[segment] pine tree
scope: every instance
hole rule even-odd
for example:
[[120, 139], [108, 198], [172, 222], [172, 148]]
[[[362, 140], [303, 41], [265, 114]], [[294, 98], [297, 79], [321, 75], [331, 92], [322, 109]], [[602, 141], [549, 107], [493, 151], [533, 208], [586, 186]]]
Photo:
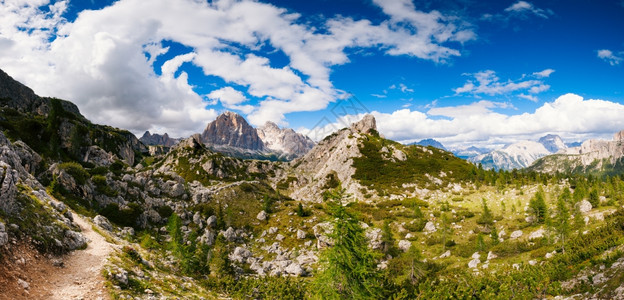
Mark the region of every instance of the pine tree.
[[490, 236], [492, 240], [492, 245], [497, 245], [499, 242], [499, 235], [496, 226], [492, 226], [492, 230], [491, 231]]
[[227, 243], [225, 237], [220, 233], [215, 240], [215, 242], [211, 252], [209, 264], [210, 271], [210, 275], [214, 277], [222, 279], [230, 277], [233, 273], [233, 269], [230, 262], [229, 257], [230, 250]]
[[548, 208], [545, 202], [544, 193], [541, 187], [530, 201], [529, 206], [535, 218], [536, 222], [541, 223], [545, 223], [546, 219], [548, 216]]
[[478, 224], [487, 225], [492, 225], [493, 223], [493, 216], [490, 210], [487, 205], [485, 198], [482, 198], [482, 212], [481, 216], [477, 221]]
[[392, 233], [390, 226], [390, 222], [386, 220], [384, 223], [382, 230], [382, 252], [387, 255], [389, 255], [393, 257], [395, 257], [399, 254], [399, 250], [395, 245], [395, 240]]
[[333, 230], [330, 236], [334, 242], [333, 246], [327, 248], [320, 256], [320, 270], [312, 284], [313, 299], [372, 299], [381, 298], [382, 279], [376, 268], [376, 255], [368, 247], [368, 243], [363, 230], [356, 215], [348, 211], [346, 207], [341, 204], [341, 200], [345, 197], [344, 190], [339, 188], [327, 194], [328, 201], [327, 206], [332, 218]]
[[557, 204], [557, 213], [556, 217], [554, 221], [554, 228], [557, 235], [560, 239], [562, 247], [562, 250], [565, 254], [565, 244], [570, 232], [570, 226], [569, 221], [570, 215], [568, 207], [564, 197], [559, 197]]
[[589, 200], [588, 200], [592, 205], [593, 208], [595, 208], [599, 206], [600, 202], [599, 198], [599, 194], [597, 188], [594, 188], [590, 191], [589, 196]]

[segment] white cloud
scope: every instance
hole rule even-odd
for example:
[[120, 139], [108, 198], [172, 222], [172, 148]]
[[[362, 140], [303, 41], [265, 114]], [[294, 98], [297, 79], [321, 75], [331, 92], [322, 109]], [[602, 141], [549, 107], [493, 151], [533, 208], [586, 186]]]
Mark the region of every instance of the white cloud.
[[[434, 108], [426, 112], [403, 109], [388, 113], [373, 112], [376, 118], [379, 131], [388, 138], [399, 141], [434, 138], [440, 141], [446, 146], [453, 148], [469, 146], [488, 146], [494, 144], [512, 143], [522, 139], [536, 139], [548, 133], [555, 133], [570, 141], [575, 140], [600, 137], [610, 138], [614, 133], [624, 129], [624, 105], [604, 100], [588, 100], [574, 94], [566, 94], [559, 97], [555, 101], [545, 103], [534, 111], [512, 115], [502, 114], [492, 110], [498, 108], [509, 108], [509, 104], [486, 101], [481, 101], [467, 105]], [[358, 120], [363, 114], [346, 118], [352, 121]], [[341, 124], [330, 124], [327, 128], [342, 128]]]
[[[236, 85], [239, 92], [262, 99], [258, 104], [238, 105], [219, 98], [225, 106], [248, 113], [248, 120], [258, 126], [269, 120], [285, 125], [284, 115], [291, 112], [321, 110], [345, 93], [333, 87], [330, 77], [332, 66], [349, 63], [346, 49], [375, 47], [389, 55], [405, 55], [441, 63], [461, 54], [450, 46], [477, 38], [471, 28], [460, 20], [436, 11], [419, 12], [409, 0], [396, 1], [374, 0], [389, 18], [377, 24], [365, 19], [357, 20], [347, 17], [337, 16], [324, 20], [323, 32], [309, 25], [296, 14], [270, 4], [247, 0], [238, 1], [222, 0], [211, 1], [179, 0], [120, 0], [101, 10], [81, 12], [75, 21], [69, 22], [62, 17], [67, 8], [67, 1], [0, 1], [0, 66], [12, 76], [30, 86], [39, 94], [64, 98], [75, 102], [86, 116], [96, 122], [127, 128], [135, 132], [157, 128], [166, 128], [170, 134], [180, 136], [199, 131], [216, 116], [216, 111], [206, 106], [211, 104], [194, 92], [187, 74], [179, 69], [186, 63], [200, 67], [206, 75], [219, 77], [229, 84]], [[162, 41], [169, 41], [187, 46], [190, 52], [170, 59], [162, 67], [160, 76], [153, 71], [156, 60], [171, 50]], [[268, 46], [281, 51], [289, 58], [288, 66], [273, 68], [268, 58], [249, 52]]]
[[538, 98], [536, 96], [527, 94], [519, 94], [518, 97], [535, 102], [539, 101], [538, 100]]
[[243, 113], [247, 114], [253, 111], [254, 107], [250, 105], [239, 105], [242, 103], [248, 101], [247, 97], [241, 92], [232, 88], [228, 86], [217, 90], [213, 91], [207, 95], [208, 98], [216, 101], [220, 101], [224, 107], [231, 109], [236, 110], [242, 111]]
[[[548, 90], [551, 87], [540, 80], [534, 79], [511, 81], [513, 80], [501, 81], [494, 71], [490, 70], [486, 70], [471, 74], [464, 74], [472, 77], [475, 79], [470, 79], [462, 86], [452, 90], [457, 94], [470, 93], [476, 95], [483, 94], [492, 96], [497, 95], [509, 94], [514, 92], [523, 91], [527, 91], [528, 93], [537, 94]], [[526, 96], [522, 98], [528, 99]], [[536, 73], [538, 74], [546, 71]]]
[[506, 7], [505, 12], [522, 15], [528, 14], [532, 14], [546, 19], [550, 16], [548, 16], [549, 12], [545, 11], [542, 9], [536, 7], [532, 4], [528, 2], [524, 1], [518, 1], [507, 8]]
[[546, 78], [550, 76], [551, 74], [555, 72], [555, 70], [553, 69], [546, 69], [540, 72], [534, 72], [533, 75], [537, 77]]
[[604, 49], [602, 50], [598, 50], [597, 53], [598, 58], [600, 58], [608, 63], [612, 66], [618, 65], [619, 64], [624, 60], [624, 56], [619, 56], [613, 53], [611, 50]]

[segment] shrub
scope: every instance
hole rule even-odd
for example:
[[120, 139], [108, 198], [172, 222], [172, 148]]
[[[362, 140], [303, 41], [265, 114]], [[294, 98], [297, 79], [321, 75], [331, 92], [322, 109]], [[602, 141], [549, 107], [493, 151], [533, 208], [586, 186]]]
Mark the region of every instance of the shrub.
[[89, 173], [79, 164], [75, 162], [65, 162], [67, 163], [62, 163], [58, 166], [64, 170], [75, 179], [76, 183], [80, 185], [84, 185], [89, 177], [90, 177]]

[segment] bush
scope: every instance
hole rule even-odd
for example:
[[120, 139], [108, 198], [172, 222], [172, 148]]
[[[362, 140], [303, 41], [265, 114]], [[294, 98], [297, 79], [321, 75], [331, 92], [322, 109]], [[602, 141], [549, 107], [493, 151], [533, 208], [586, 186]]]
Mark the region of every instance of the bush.
[[58, 167], [64, 170], [70, 175], [73, 177], [77, 184], [82, 185], [84, 185], [89, 177], [90, 177], [89, 173], [79, 164], [75, 162], [68, 162], [64, 163], [61, 163]]
[[108, 218], [110, 221], [122, 226], [135, 227], [137, 219], [142, 213], [142, 209], [139, 204], [135, 203], [129, 203], [127, 208], [120, 209], [118, 204], [114, 203], [110, 203], [99, 213]]

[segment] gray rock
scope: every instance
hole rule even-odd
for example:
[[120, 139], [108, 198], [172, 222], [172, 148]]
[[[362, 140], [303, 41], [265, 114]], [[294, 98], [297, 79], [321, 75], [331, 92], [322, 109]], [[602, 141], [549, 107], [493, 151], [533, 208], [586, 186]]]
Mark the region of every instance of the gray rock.
[[263, 221], [267, 220], [268, 216], [266, 212], [263, 210], [258, 213], [257, 218], [258, 220]]
[[247, 259], [248, 258], [252, 256], [252, 254], [248, 249], [241, 247], [236, 247], [233, 252], [229, 255], [230, 260], [235, 261], [239, 263], [245, 263]]
[[68, 231], [65, 231], [63, 242], [66, 247], [70, 250], [74, 250], [82, 248], [86, 246], [87, 244], [87, 240], [81, 233], [70, 230], [66, 230]]
[[215, 238], [215, 234], [211, 231], [207, 229], [203, 232], [205, 233], [200, 237], [200, 242], [209, 246], [211, 246], [214, 244]]
[[382, 230], [378, 228], [372, 228], [372, 227], [367, 230], [365, 234], [369, 242], [369, 247], [374, 250], [378, 250], [381, 249], [383, 243], [382, 240]]
[[582, 200], [577, 204], [579, 207], [579, 211], [582, 213], [586, 213], [590, 211], [593, 208], [591, 203], [590, 202], [586, 200]]
[[281, 241], [282, 241], [286, 238], [281, 234], [277, 234], [276, 239], [276, 240]]
[[193, 223], [197, 224], [200, 228], [203, 228], [203, 222], [201, 214], [198, 212], [196, 212], [193, 216]]
[[474, 258], [468, 263], [468, 267], [471, 268], [476, 268], [480, 262], [481, 262], [479, 258]]
[[103, 229], [108, 231], [112, 231], [113, 230], [113, 226], [112, 225], [107, 218], [101, 215], [97, 215], [93, 220], [95, 224]]
[[6, 245], [8, 242], [8, 235], [6, 231], [5, 224], [1, 222], [0, 223], [0, 247]]
[[430, 232], [428, 233], [435, 232], [437, 230], [434, 223], [430, 221], [426, 223], [424, 229], [425, 232]]
[[305, 270], [297, 263], [293, 262], [287, 266], [284, 270], [287, 273], [294, 276], [301, 276], [305, 275]]
[[175, 183], [177, 184], [174, 184], [170, 191], [168, 193], [170, 196], [176, 198], [181, 196], [185, 193], [185, 189], [184, 185], [180, 183]]
[[107, 152], [101, 148], [97, 146], [90, 146], [87, 151], [83, 160], [83, 161], [92, 163], [97, 166], [108, 166], [112, 164], [115, 160], [115, 156], [112, 154]]
[[450, 250], [447, 250], [447, 251], [443, 253], [443, 254], [439, 256], [440, 259], [448, 257], [450, 257], [451, 253]]
[[215, 215], [211, 215], [206, 221], [206, 225], [211, 228], [215, 226], [217, 222], [217, 217]]
[[488, 262], [489, 260], [497, 258], [498, 256], [491, 251], [489, 251], [487, 257]]
[[225, 240], [232, 242], [236, 240], [237, 238], [236, 234], [233, 228], [229, 226], [227, 230], [223, 232], [223, 236], [227, 239]]
[[406, 154], [402, 151], [398, 149], [395, 149], [393, 152], [393, 157], [399, 161], [405, 161], [407, 158]]
[[516, 239], [522, 236], [523, 232], [520, 230], [515, 230], [517, 231], [513, 231], [510, 236], [510, 239]]
[[128, 283], [128, 273], [127, 271], [122, 269], [118, 269], [116, 273], [113, 276], [114, 279], [119, 283], [123, 285], [127, 285]]
[[29, 289], [29, 283], [21, 279], [18, 279], [17, 282], [19, 286], [26, 290]]
[[403, 252], [407, 252], [410, 248], [412, 245], [410, 241], [406, 240], [400, 240], [398, 244], [399, 250], [400, 248]]
[[528, 238], [530, 240], [542, 238], [544, 237], [545, 230], [541, 228], [531, 233]]
[[273, 234], [277, 233], [278, 229], [277, 227], [270, 227], [268, 231], [269, 234]]
[[306, 232], [300, 229], [298, 229], [296, 235], [297, 239], [305, 239], [307, 235]]
[[121, 235], [124, 236], [133, 236], [135, 235], [135, 231], [134, 228], [130, 227], [124, 227], [121, 232]]

